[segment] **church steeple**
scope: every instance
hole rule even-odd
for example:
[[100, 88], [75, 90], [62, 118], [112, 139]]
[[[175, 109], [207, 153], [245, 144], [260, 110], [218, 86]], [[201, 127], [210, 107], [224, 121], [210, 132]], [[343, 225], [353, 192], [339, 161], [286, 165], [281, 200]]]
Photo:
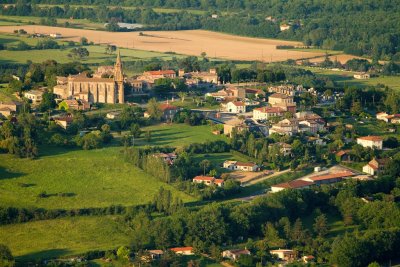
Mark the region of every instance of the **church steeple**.
[[114, 68], [114, 81], [116, 82], [118, 91], [118, 103], [124, 103], [124, 77], [122, 67], [122, 63], [121, 59], [120, 52], [118, 49], [118, 52], [116, 62]]

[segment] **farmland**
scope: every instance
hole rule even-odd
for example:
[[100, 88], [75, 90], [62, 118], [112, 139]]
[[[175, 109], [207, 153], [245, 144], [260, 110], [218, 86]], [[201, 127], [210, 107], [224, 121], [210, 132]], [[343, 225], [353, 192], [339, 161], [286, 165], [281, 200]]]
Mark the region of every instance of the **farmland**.
[[[287, 59], [295, 59], [315, 57], [324, 55], [322, 53], [318, 53], [276, 49], [276, 45], [302, 45], [298, 42], [267, 39], [243, 37], [201, 30], [175, 31], [150, 31], [141, 33], [135, 32], [108, 32], [45, 26], [31, 25], [24, 25], [23, 28], [29, 33], [37, 32], [50, 34], [51, 33], [58, 32], [62, 34], [64, 40], [69, 40], [78, 41], [81, 37], [85, 37], [97, 44], [113, 44], [123, 48], [131, 48], [149, 51], [166, 52], [175, 52], [179, 54], [192, 55], [199, 55], [204, 52], [211, 57], [233, 60], [250, 60], [283, 61]], [[4, 26], [0, 28], [0, 32], [10, 33], [17, 29], [22, 28], [19, 26]]]

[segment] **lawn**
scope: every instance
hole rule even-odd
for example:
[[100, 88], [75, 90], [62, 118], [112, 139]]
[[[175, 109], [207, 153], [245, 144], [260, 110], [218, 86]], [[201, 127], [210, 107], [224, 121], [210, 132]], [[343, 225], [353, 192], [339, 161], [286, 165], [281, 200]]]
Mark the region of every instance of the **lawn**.
[[[2, 206], [29, 207], [40, 207], [48, 209], [54, 209], [58, 208], [69, 209], [92, 207], [105, 207], [118, 204], [129, 206], [144, 204], [151, 200], [161, 186], [170, 190], [186, 202], [195, 200], [193, 198], [154, 178], [125, 162], [120, 154], [120, 146], [87, 151], [81, 150], [74, 151], [59, 149], [41, 148], [42, 153], [48, 153], [35, 160], [21, 159], [5, 154], [0, 155], [0, 202]], [[48, 197], [41, 198], [37, 195], [45, 191]]]
[[119, 218], [112, 216], [103, 216], [99, 217], [77, 217], [31, 222], [20, 224], [6, 225], [0, 226], [0, 243], [7, 245], [19, 262], [32, 260], [45, 259], [70, 255], [74, 255], [91, 250], [103, 250], [114, 249], [123, 245], [129, 245], [129, 240], [130, 230], [122, 223], [118, 222]]
[[205, 141], [228, 140], [225, 136], [221, 135], [213, 135], [211, 131], [211, 127], [207, 125], [197, 126], [192, 126], [185, 124], [160, 124], [153, 126], [143, 127], [141, 131], [151, 131], [151, 139], [148, 143], [143, 137], [135, 141], [135, 145], [143, 146], [147, 145], [154, 146], [168, 146], [177, 147], [191, 144], [192, 143], [204, 143]]

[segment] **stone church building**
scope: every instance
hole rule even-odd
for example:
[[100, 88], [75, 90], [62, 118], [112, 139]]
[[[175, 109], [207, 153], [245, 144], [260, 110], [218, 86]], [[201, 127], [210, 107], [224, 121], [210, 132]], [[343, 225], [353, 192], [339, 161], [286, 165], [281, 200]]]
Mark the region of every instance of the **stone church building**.
[[68, 77], [57, 77], [57, 85], [54, 87], [53, 92], [58, 98], [65, 99], [75, 99], [89, 102], [90, 103], [107, 103], [111, 104], [120, 103], [124, 103], [124, 78], [120, 54], [118, 51], [117, 59], [113, 71], [113, 78], [93, 77], [87, 77], [87, 73], [83, 73], [76, 75], [71, 75]]

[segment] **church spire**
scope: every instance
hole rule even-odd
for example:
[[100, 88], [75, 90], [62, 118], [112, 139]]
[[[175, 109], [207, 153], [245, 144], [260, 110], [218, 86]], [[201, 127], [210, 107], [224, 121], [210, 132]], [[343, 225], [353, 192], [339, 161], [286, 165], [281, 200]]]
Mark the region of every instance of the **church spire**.
[[124, 103], [124, 79], [122, 67], [122, 63], [120, 54], [120, 50], [118, 50], [118, 52], [116, 62], [114, 68], [114, 83], [115, 81], [117, 85], [118, 95], [118, 103]]

